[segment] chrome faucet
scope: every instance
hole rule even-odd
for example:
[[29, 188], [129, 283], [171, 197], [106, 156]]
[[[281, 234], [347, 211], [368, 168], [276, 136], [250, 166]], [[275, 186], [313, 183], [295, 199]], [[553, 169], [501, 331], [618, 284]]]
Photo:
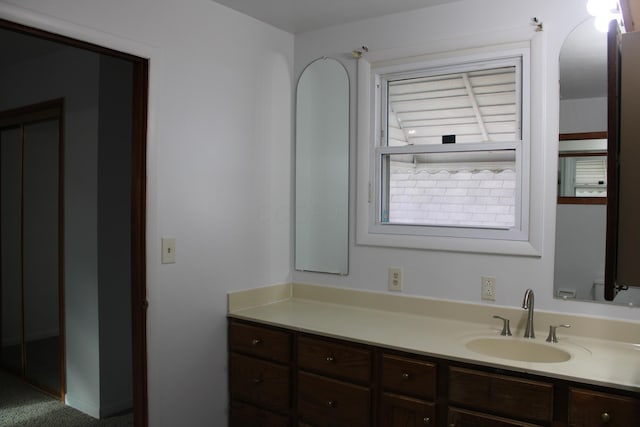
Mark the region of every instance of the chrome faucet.
[[524, 335], [525, 338], [535, 338], [534, 325], [533, 326], [534, 306], [534, 294], [532, 289], [527, 289], [525, 292], [522, 308], [528, 310], [528, 314], [526, 327]]

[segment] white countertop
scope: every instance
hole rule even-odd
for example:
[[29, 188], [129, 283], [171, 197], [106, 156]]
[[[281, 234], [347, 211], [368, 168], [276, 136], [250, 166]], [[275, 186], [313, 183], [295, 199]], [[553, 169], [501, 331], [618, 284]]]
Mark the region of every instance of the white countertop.
[[[448, 310], [457, 305], [462, 317], [468, 318], [458, 321], [453, 314], [446, 317], [417, 314], [398, 310], [391, 300], [389, 306], [397, 310], [371, 308], [358, 304], [329, 302], [325, 299], [302, 298], [292, 293], [288, 297], [271, 301], [263, 299], [255, 304], [236, 304], [230, 295], [229, 317], [254, 321], [279, 327], [419, 354], [563, 379], [633, 391], [640, 392], [640, 343], [608, 340], [587, 336], [569, 335], [569, 329], [558, 329], [558, 344], [545, 343], [548, 330], [536, 328], [536, 343], [561, 349], [572, 355], [568, 361], [553, 363], [533, 363], [487, 356], [467, 349], [464, 344], [477, 337], [494, 337], [507, 340], [525, 340], [512, 319], [513, 337], [500, 337], [501, 323], [496, 321], [479, 322], [469, 318], [469, 312], [488, 309], [504, 316], [504, 309], [469, 304], [419, 299], [417, 303], [445, 305]], [[377, 300], [393, 297], [384, 294], [372, 295]], [[370, 298], [372, 294], [364, 292], [364, 299]], [[358, 293], [364, 291], [347, 291], [361, 297]]]

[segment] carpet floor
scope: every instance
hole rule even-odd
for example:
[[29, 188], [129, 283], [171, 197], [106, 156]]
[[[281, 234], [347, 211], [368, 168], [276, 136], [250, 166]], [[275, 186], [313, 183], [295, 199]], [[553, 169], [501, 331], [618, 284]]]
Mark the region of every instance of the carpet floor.
[[23, 382], [18, 378], [0, 369], [0, 426], [7, 427], [90, 427], [98, 426], [123, 427], [133, 426], [133, 417], [131, 413], [98, 420], [70, 407]]

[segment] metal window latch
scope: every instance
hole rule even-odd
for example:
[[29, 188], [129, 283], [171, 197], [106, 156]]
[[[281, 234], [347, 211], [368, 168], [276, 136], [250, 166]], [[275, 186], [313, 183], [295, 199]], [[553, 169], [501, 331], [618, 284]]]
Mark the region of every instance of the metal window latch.
[[546, 337], [546, 342], [548, 342], [557, 343], [558, 341], [556, 334], [556, 329], [559, 327], [570, 328], [570, 324], [564, 324], [555, 326], [551, 325], [549, 328], [549, 333], [547, 339]]
[[512, 334], [510, 330], [510, 320], [496, 315], [494, 315], [493, 318], [499, 319], [503, 321], [503, 328], [500, 334], [502, 336], [511, 336]]

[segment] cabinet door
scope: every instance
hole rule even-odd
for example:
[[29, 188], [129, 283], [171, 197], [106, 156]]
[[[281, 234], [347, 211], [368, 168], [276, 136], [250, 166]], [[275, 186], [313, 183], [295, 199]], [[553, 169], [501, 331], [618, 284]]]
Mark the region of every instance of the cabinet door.
[[455, 367], [451, 367], [449, 381], [449, 400], [455, 404], [483, 411], [492, 412], [509, 417], [521, 418], [538, 422], [551, 422], [553, 411], [553, 385], [537, 381], [467, 369]]
[[230, 357], [230, 381], [229, 386], [231, 398], [251, 402], [262, 406], [266, 406], [275, 410], [284, 411], [288, 410], [290, 406], [290, 368], [238, 354], [232, 353]]
[[276, 414], [271, 412], [242, 402], [232, 401], [230, 407], [230, 427], [290, 427], [290, 422], [288, 417]]
[[290, 362], [291, 346], [291, 336], [289, 333], [264, 327], [235, 322], [230, 322], [229, 331], [229, 345], [232, 350], [284, 363]]
[[298, 412], [300, 419], [317, 427], [369, 427], [371, 416], [371, 393], [369, 388], [331, 379], [310, 373], [300, 372], [298, 376]]
[[305, 370], [343, 379], [366, 383], [370, 381], [371, 377], [372, 365], [371, 360], [372, 358], [370, 350], [360, 347], [307, 337], [299, 337], [298, 342], [298, 363], [300, 368]]
[[430, 362], [393, 355], [385, 354], [382, 358], [382, 387], [387, 391], [392, 391], [398, 394], [414, 396], [418, 398], [431, 400], [435, 398], [436, 394], [436, 365]]
[[569, 393], [569, 424], [573, 427], [598, 427], [602, 426], [611, 427], [627, 427], [640, 425], [640, 401], [631, 398], [587, 390], [576, 389], [572, 388]]
[[399, 395], [388, 393], [383, 393], [381, 401], [380, 414], [380, 425], [387, 427], [407, 427], [436, 426], [435, 413], [435, 405], [434, 403]]
[[449, 407], [447, 425], [449, 427], [540, 427], [540, 426], [500, 417], [493, 416], [477, 412]]

